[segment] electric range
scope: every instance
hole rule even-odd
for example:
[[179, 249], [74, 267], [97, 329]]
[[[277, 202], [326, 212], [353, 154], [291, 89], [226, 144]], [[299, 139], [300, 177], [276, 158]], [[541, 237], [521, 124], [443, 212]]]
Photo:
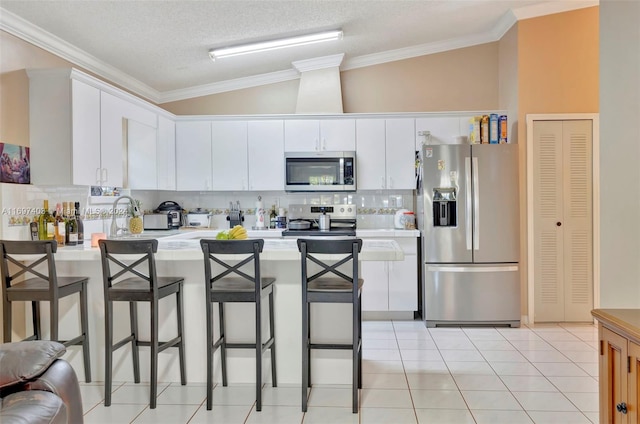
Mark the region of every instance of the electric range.
[[[288, 228], [282, 232], [282, 237], [355, 237], [356, 233], [356, 226], [357, 218], [355, 205], [311, 205], [293, 204], [289, 206], [289, 215]], [[330, 227], [327, 229], [319, 229], [318, 218], [322, 213], [330, 216]]]

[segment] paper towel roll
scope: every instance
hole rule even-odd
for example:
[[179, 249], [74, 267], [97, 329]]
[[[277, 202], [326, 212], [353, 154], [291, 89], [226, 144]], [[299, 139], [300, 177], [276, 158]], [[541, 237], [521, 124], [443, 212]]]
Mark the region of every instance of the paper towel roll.
[[256, 228], [265, 228], [264, 216], [265, 214], [263, 202], [259, 199], [256, 203]]

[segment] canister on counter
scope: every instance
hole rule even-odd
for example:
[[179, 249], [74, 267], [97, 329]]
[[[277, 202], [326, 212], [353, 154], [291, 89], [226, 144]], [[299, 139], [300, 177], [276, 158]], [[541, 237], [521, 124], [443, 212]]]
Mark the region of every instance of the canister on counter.
[[480, 143], [483, 144], [488, 144], [489, 142], [489, 116], [487, 115], [483, 115], [481, 119], [480, 128]]
[[500, 144], [504, 144], [508, 143], [508, 139], [507, 135], [508, 131], [508, 125], [507, 116], [505, 115], [500, 115], [499, 120], [499, 131], [500, 133], [499, 138], [499, 142]]
[[496, 114], [490, 114], [489, 119], [489, 143], [492, 144], [498, 144], [499, 140], [499, 116]]

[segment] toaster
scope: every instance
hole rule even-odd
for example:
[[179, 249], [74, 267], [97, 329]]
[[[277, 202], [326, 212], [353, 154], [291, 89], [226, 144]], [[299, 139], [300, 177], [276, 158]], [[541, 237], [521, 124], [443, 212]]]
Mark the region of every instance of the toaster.
[[145, 214], [143, 217], [143, 228], [146, 230], [167, 230], [172, 229], [171, 217], [169, 213], [152, 213], [150, 214]]

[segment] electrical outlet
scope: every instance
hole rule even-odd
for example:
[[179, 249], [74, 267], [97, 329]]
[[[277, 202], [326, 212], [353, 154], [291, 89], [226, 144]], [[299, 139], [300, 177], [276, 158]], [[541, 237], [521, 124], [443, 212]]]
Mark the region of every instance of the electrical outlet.
[[430, 135], [430, 131], [418, 131], [417, 135], [420, 136], [428, 136]]

